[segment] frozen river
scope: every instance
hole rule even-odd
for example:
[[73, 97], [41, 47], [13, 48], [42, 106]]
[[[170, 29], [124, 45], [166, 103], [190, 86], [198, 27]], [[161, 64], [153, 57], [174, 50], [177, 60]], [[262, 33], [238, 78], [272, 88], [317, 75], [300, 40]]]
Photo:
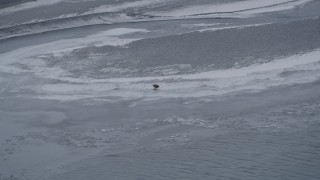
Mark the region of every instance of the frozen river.
[[[285, 179], [296, 180], [318, 180], [320, 175], [320, 0], [198, 0], [111, 0], [107, 2], [100, 0], [18, 0], [14, 1], [0, 0], [0, 180], [82, 180], [92, 179], [129, 180], [172, 179], [271, 180]], [[151, 89], [154, 83], [161, 85], [158, 90]]]

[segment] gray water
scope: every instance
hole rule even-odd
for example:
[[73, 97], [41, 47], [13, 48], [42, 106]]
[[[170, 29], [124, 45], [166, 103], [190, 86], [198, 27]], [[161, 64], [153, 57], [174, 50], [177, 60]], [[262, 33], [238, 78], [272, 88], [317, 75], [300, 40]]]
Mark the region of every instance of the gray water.
[[[106, 3], [96, 0], [83, 2], [65, 2], [16, 11], [8, 14], [0, 14], [0, 77], [0, 180], [18, 179], [75, 180], [87, 179], [134, 180], [164, 179], [279, 180], [317, 180], [320, 176], [320, 86], [319, 69], [320, 59], [316, 56], [302, 56], [298, 62], [293, 60], [301, 55], [320, 51], [320, 4], [317, 0], [286, 11], [274, 12], [239, 18], [203, 17], [196, 19], [188, 17], [155, 19], [149, 13], [208, 3], [219, 3], [223, 1], [170, 1], [160, 4], [121, 8], [112, 13], [112, 21], [104, 23], [96, 19], [109, 17], [110, 13], [80, 14]], [[207, 77], [200, 79], [192, 79], [203, 72], [214, 72], [211, 76], [230, 73], [230, 77]], [[249, 71], [257, 67], [262, 71], [232, 76], [232, 69]], [[121, 46], [110, 44], [101, 46], [98, 41], [117, 43], [119, 39], [133, 41]], [[2, 9], [14, 6], [21, 2], [0, 1]], [[141, 28], [148, 31], [117, 35], [118, 32]], [[107, 5], [118, 5], [134, 1], [109, 1]], [[125, 14], [133, 19], [119, 20], [118, 14]], [[272, 64], [273, 70], [265, 71], [263, 64]], [[94, 36], [102, 32], [108, 32], [93, 42]], [[153, 82], [161, 85], [159, 90], [152, 90]], [[56, 17], [77, 12], [74, 17]], [[316, 58], [312, 63], [302, 63], [309, 58]], [[61, 51], [58, 47], [72, 48], [68, 51]], [[280, 61], [299, 65], [293, 67]], [[35, 14], [34, 10], [49, 11]], [[208, 28], [220, 28], [220, 30], [208, 30]], [[41, 17], [42, 21], [31, 21]], [[110, 35], [116, 29], [116, 34]]]

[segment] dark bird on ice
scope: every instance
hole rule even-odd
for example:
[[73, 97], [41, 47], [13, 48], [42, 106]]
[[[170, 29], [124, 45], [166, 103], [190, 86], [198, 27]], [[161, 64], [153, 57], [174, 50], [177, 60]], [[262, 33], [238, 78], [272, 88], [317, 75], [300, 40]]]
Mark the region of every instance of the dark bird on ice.
[[153, 84], [154, 90], [157, 90], [160, 86], [157, 84]]

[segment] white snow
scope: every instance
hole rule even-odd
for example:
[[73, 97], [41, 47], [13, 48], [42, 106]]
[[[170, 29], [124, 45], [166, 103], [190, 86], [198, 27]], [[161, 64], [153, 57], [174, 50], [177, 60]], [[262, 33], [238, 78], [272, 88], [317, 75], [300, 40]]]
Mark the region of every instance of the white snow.
[[[6, 72], [16, 74], [24, 72], [30, 72], [38, 77], [59, 80], [63, 81], [64, 83], [30, 85], [24, 88], [32, 89], [40, 94], [38, 98], [66, 100], [76, 100], [86, 98], [105, 100], [109, 98], [131, 99], [140, 98], [145, 99], [203, 97], [233, 93], [240, 93], [244, 91], [260, 91], [271, 87], [313, 82], [320, 79], [320, 49], [315, 51], [283, 58], [277, 59], [271, 62], [263, 64], [257, 64], [246, 67], [212, 71], [193, 74], [177, 75], [169, 75], [175, 73], [175, 68], [191, 68], [186, 65], [182, 65], [145, 69], [150, 71], [165, 70], [169, 71], [162, 76], [122, 78], [97, 79], [85, 77], [72, 78], [66, 71], [58, 67], [47, 67], [42, 58], [51, 55], [59, 56], [79, 48], [91, 46], [100, 46], [104, 45], [121, 46], [136, 40], [127, 38], [127, 35], [134, 33], [145, 33], [149, 30], [141, 29], [118, 28], [79, 38], [61, 40], [27, 47], [0, 54], [0, 72]], [[156, 83], [160, 84], [160, 91], [153, 91], [151, 84]], [[15, 65], [15, 63], [23, 64], [29, 68], [24, 69]], [[228, 27], [231, 28], [243, 28], [241, 27]], [[122, 36], [126, 34], [126, 38]]]
[[118, 36], [128, 34], [134, 33], [149, 32], [148, 30], [143, 29], [139, 29], [123, 28], [117, 28], [115, 29], [110, 30], [97, 34], [99, 35], [93, 35], [94, 37], [97, 36], [101, 35], [108, 36]]
[[[131, 33], [145, 33], [149, 30], [143, 29], [118, 28], [97, 33], [86, 37], [82, 37], [71, 39], [65, 39], [37, 45], [25, 47], [1, 54], [0, 55], [0, 72], [5, 72], [18, 74], [24, 72], [30, 72], [37, 77], [57, 80], [61, 80], [64, 83], [33, 84], [22, 88], [26, 88], [34, 91], [38, 94], [37, 98], [65, 100], [77, 100], [87, 98], [98, 100], [105, 100], [117, 98], [122, 99], [134, 99], [138, 98], [145, 99], [170, 98], [188, 98], [193, 97], [198, 98], [219, 95], [265, 90], [271, 87], [280, 86], [289, 86], [295, 84], [309, 83], [320, 79], [320, 49], [305, 53], [282, 58], [275, 59], [271, 62], [263, 64], [257, 64], [246, 67], [212, 71], [193, 74], [177, 75], [169, 75], [176, 73], [175, 68], [191, 68], [187, 65], [179, 65], [146, 69], [152, 71], [163, 70], [167, 70], [163, 76], [97, 79], [86, 77], [80, 77], [74, 78], [69, 76], [68, 72], [58, 67], [47, 67], [42, 58], [51, 55], [59, 56], [79, 48], [85, 47], [106, 45], [121, 46], [136, 40], [135, 38], [129, 38]], [[151, 85], [154, 83], [160, 84], [160, 90], [154, 92]], [[15, 62], [29, 67], [25, 69], [15, 65]], [[244, 28], [242, 27], [225, 27], [228, 28]], [[120, 69], [114, 69], [116, 72]]]
[[1, 54], [0, 55], [1, 60], [0, 65], [0, 69], [1, 71], [1, 66], [11, 64], [16, 62], [21, 63], [26, 63], [29, 65], [41, 65], [42, 61], [38, 58], [34, 58], [48, 55], [52, 55], [59, 56], [77, 49], [93, 46], [97, 47], [102, 46], [108, 45], [113, 46], [122, 46], [132, 42], [138, 40], [133, 38], [122, 38], [118, 36], [120, 36], [135, 33], [145, 33], [149, 31], [145, 29], [118, 28], [115, 29], [113, 29], [99, 32], [99, 33], [83, 37], [71, 39], [67, 39], [59, 40], [43, 44], [25, 47]]
[[[221, 25], [224, 23], [209, 23], [211, 24], [204, 23], [201, 23], [197, 24], [182, 24], [181, 27], [193, 28], [200, 27], [207, 27]], [[227, 23], [223, 24], [226, 25], [227, 25]]]
[[246, 0], [248, 1], [235, 2], [231, 3], [219, 4], [210, 4], [194, 6], [187, 7], [173, 10], [164, 12], [153, 12], [149, 14], [153, 15], [169, 17], [181, 17], [197, 15], [204, 14], [212, 14], [219, 17], [224, 16], [230, 16], [241, 17], [241, 15], [252, 15], [261, 13], [272, 12], [291, 9], [309, 2], [313, 0], [266, 0]]
[[241, 29], [251, 27], [255, 27], [267, 25], [272, 24], [270, 23], [263, 23], [261, 24], [250, 24], [248, 25], [234, 26], [218, 27], [208, 28], [197, 30], [199, 32], [214, 31], [224, 30], [229, 29]]
[[41, 7], [48, 6], [62, 2], [64, 1], [62, 0], [38, 0], [34, 1], [28, 2], [14, 6], [1, 9], [0, 10], [0, 15], [3, 14], [10, 14], [19, 11], [27, 10], [29, 9]]
[[[66, 100], [73, 100], [86, 98], [105, 99], [117, 97], [124, 99], [132, 99], [141, 98], [145, 99], [164, 98], [186, 98], [193, 97], [197, 98], [234, 93], [257, 91], [261, 91], [271, 87], [280, 86], [287, 86], [295, 84], [309, 83], [320, 79], [320, 49], [312, 52], [292, 56], [275, 60], [269, 63], [252, 65], [247, 67], [212, 71], [193, 74], [165, 76], [128, 78], [95, 79], [85, 78], [80, 79], [76, 78], [62, 77], [61, 80], [70, 82], [71, 83], [53, 84], [46, 84], [41, 87], [40, 93], [47, 94], [39, 97], [40, 98]], [[154, 81], [160, 84], [160, 91], [153, 91], [151, 85]], [[284, 74], [289, 72], [289, 76]], [[73, 83], [81, 83], [79, 84], [70, 84]]]
[[139, 0], [141, 1], [127, 2], [119, 4], [111, 5], [103, 5], [95, 8], [89, 9], [91, 10], [83, 14], [103, 13], [108, 12], [117, 12], [128, 9], [133, 8], [138, 8], [142, 7], [147, 6], [158, 4], [163, 2], [163, 0]]
[[82, 48], [93, 46], [97, 47], [102, 46], [108, 45], [113, 46], [123, 46], [139, 39], [120, 37], [123, 35], [128, 35], [134, 33], [145, 33], [149, 30], [144, 29], [116, 28], [110, 30], [104, 31], [85, 37], [76, 38], [72, 39], [65, 39], [37, 45], [25, 47], [4, 53], [0, 54], [0, 72], [12, 74], [31, 73], [41, 78], [55, 79], [59, 79], [66, 76], [71, 75], [63, 69], [59, 67], [47, 67], [43, 59], [45, 57], [49, 57], [53, 56], [57, 57], [62, 56], [68, 54], [77, 49]]

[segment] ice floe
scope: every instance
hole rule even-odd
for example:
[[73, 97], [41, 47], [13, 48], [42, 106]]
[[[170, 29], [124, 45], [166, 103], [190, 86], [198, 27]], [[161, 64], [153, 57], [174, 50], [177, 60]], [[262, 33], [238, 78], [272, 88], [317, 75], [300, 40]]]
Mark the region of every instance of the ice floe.
[[[256, 64], [246, 67], [212, 71], [193, 74], [146, 77], [124, 78], [97, 79], [85, 78], [58, 77], [61, 80], [68, 83], [46, 84], [42, 85], [38, 93], [44, 94], [38, 97], [43, 98], [65, 100], [70, 100], [90, 98], [101, 99], [113, 98], [117, 97], [121, 99], [136, 99], [140, 98], [147, 99], [172, 98], [195, 98], [222, 95], [233, 93], [234, 94], [246, 92], [252, 92], [261, 91], [271, 87], [295, 85], [294, 84], [310, 83], [320, 79], [320, 50], [277, 59], [271, 62], [262, 64]], [[159, 91], [152, 91], [151, 83], [158, 82], [161, 87]]]

